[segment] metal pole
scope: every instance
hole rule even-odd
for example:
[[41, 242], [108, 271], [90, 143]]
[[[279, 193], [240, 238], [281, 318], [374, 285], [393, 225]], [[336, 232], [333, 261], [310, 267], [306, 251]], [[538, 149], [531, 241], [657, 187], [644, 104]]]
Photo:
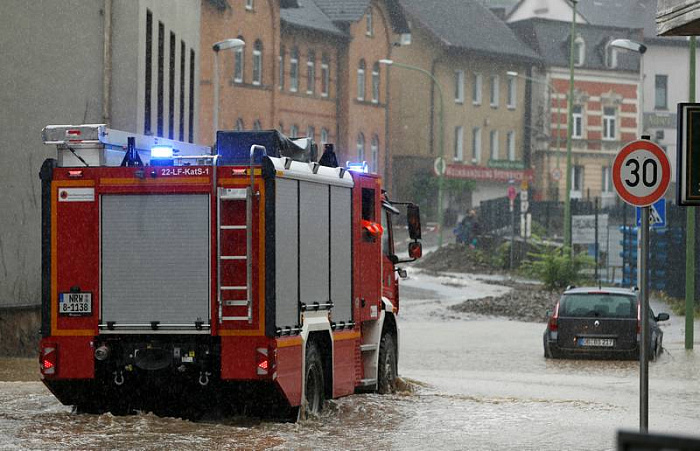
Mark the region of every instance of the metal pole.
[[640, 350], [639, 354], [640, 358], [640, 432], [648, 432], [648, 367], [649, 335], [649, 317], [648, 294], [648, 275], [647, 271], [648, 265], [649, 235], [649, 222], [650, 206], [641, 207], [641, 224], [638, 242], [638, 266], [639, 292], [639, 297], [641, 321], [641, 339], [639, 345]]
[[569, 92], [567, 103], [568, 108], [567, 131], [567, 153], [566, 176], [566, 185], [564, 215], [564, 247], [569, 248], [570, 256], [572, 251], [571, 234], [571, 213], [570, 196], [572, 180], [571, 167], [572, 163], [571, 159], [572, 147], [573, 111], [574, 91], [574, 56], [576, 33], [575, 35], [576, 25], [576, 10], [577, 0], [572, 0], [573, 20], [572, 19], [570, 42], [570, 69]]
[[[694, 332], [694, 309], [695, 287], [695, 249], [696, 207], [686, 207], [686, 265], [685, 276], [686, 280], [685, 287], [685, 349], [689, 350], [693, 350]], [[689, 76], [689, 102], [695, 102], [696, 39], [694, 35], [690, 37]]]
[[218, 61], [218, 50], [214, 49], [214, 65], [213, 69], [214, 91], [213, 114], [213, 143], [216, 144], [216, 136], [218, 128], [219, 98]]
[[510, 258], [510, 265], [511, 275], [512, 277], [512, 273], [514, 266], [514, 252], [515, 230], [515, 210], [514, 201], [511, 201], [511, 235]]
[[598, 270], [599, 240], [599, 232], [598, 213], [599, 215], [598, 206], [598, 198], [594, 198], [594, 217], [595, 239], [595, 246], [594, 250], [595, 256], [594, 255], [595, 262], [594, 279], [597, 283], [599, 274]]
[[440, 137], [439, 147], [440, 149], [440, 157], [443, 163], [443, 170], [440, 171], [438, 182], [438, 226], [439, 230], [438, 239], [438, 247], [441, 247], [443, 243], [443, 233], [444, 213], [443, 208], [444, 186], [444, 181], [447, 164], [445, 160], [444, 147], [444, 108], [442, 88], [433, 75], [431, 73], [431, 78], [436, 86], [437, 86], [440, 99], [440, 107], [438, 119], [439, 119]]

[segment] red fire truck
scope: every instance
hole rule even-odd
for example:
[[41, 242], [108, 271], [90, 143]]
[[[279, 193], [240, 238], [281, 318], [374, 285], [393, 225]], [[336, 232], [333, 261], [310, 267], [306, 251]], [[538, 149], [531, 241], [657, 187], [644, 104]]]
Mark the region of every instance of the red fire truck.
[[[217, 404], [273, 416], [296, 418], [297, 413], [319, 412], [325, 399], [348, 395], [360, 390], [390, 392], [395, 388], [399, 340], [398, 325], [400, 264], [421, 257], [420, 220], [417, 205], [390, 201], [378, 177], [361, 165], [339, 167], [331, 144], [317, 162], [316, 147], [309, 139], [292, 140], [274, 131], [248, 132], [218, 131], [216, 149], [114, 130], [100, 124], [73, 126], [47, 126], [43, 132], [44, 143], [57, 145], [57, 159], [47, 159], [42, 166], [42, 315], [40, 365], [43, 382], [63, 404], [76, 406], [77, 411], [127, 413], [136, 410], [185, 415]], [[405, 206], [410, 238], [407, 257], [401, 260], [394, 249], [392, 223]]]

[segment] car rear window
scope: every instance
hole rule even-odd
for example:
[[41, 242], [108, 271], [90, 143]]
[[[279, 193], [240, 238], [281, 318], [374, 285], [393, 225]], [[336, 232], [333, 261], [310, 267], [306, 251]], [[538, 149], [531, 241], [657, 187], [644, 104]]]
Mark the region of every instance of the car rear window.
[[559, 316], [572, 317], [597, 317], [620, 318], [637, 318], [637, 302], [636, 297], [630, 296], [610, 294], [591, 294], [583, 293], [581, 294], [573, 294], [564, 296], [560, 304]]

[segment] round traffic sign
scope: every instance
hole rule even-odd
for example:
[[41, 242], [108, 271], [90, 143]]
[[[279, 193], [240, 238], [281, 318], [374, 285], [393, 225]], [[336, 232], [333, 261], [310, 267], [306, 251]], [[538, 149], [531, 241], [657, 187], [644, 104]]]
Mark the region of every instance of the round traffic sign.
[[659, 146], [647, 140], [639, 140], [626, 145], [618, 154], [615, 159], [612, 170], [613, 184], [618, 195], [627, 203], [637, 206], [648, 206], [663, 197], [669, 185], [671, 177], [671, 170], [669, 161], [667, 156]]
[[554, 168], [551, 172], [551, 176], [554, 181], [560, 181], [562, 176], [562, 172], [561, 169], [557, 168]]
[[445, 161], [442, 157], [437, 157], [434, 161], [434, 167], [433, 167], [435, 172], [437, 176], [444, 174], [446, 170], [446, 166]]
[[517, 195], [516, 190], [514, 186], [509, 186], [507, 192], [508, 198], [511, 200], [509, 201], [514, 201]]

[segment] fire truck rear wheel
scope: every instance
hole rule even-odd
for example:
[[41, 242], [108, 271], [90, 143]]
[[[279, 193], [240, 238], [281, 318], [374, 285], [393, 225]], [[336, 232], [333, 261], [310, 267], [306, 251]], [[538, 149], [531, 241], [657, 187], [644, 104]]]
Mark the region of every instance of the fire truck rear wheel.
[[324, 375], [322, 362], [320, 353], [316, 344], [311, 342], [306, 352], [306, 374], [305, 378], [306, 384], [305, 388], [306, 406], [306, 414], [319, 415], [322, 409], [324, 400]]
[[385, 333], [380, 341], [379, 356], [378, 381], [377, 390], [380, 394], [388, 394], [396, 392], [397, 367], [396, 346], [395, 346], [393, 337], [390, 333]]

